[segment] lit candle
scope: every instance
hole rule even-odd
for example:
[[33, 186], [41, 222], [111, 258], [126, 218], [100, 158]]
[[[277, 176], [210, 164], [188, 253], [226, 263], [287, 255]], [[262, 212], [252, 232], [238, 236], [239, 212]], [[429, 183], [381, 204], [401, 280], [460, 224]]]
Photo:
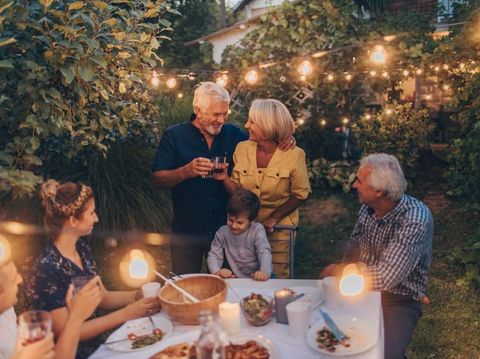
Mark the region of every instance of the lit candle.
[[345, 296], [356, 296], [362, 294], [364, 290], [365, 284], [365, 279], [360, 273], [359, 275], [358, 269], [356, 264], [348, 264], [344, 269], [342, 277], [341, 277], [339, 285], [341, 294]]
[[219, 316], [221, 324], [228, 335], [234, 335], [240, 333], [240, 307], [239, 303], [234, 303], [224, 302], [219, 305]]
[[148, 262], [146, 261], [142, 251], [138, 250], [131, 250], [130, 255], [131, 259], [128, 270], [129, 270], [129, 275], [134, 279], [146, 279], [148, 275]]
[[293, 299], [294, 295], [292, 291], [288, 289], [284, 289], [274, 292], [275, 301], [275, 305], [276, 317], [278, 323], [288, 324], [288, 319], [286, 309], [286, 305]]

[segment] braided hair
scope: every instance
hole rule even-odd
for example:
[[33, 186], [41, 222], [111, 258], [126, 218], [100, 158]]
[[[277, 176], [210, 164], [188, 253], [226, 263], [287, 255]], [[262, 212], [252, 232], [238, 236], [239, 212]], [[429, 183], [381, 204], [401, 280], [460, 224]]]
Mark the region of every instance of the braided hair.
[[67, 182], [62, 184], [54, 180], [48, 180], [41, 185], [40, 196], [44, 210], [44, 224], [54, 239], [57, 237], [66, 221], [72, 216], [79, 219], [84, 211], [86, 205], [93, 197], [93, 190], [88, 186], [71, 182]]

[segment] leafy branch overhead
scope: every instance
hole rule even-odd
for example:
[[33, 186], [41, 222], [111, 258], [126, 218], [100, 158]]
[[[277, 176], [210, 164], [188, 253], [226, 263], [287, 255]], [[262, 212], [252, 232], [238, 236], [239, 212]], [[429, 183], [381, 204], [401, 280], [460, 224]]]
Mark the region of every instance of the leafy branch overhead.
[[[170, 22], [163, 18], [166, 13], [179, 13], [163, 1], [90, 0], [82, 1], [57, 1], [49, 0], [8, 2], [0, 0], [0, 140], [0, 181], [3, 191], [22, 188], [24, 193], [31, 191], [35, 182], [41, 180], [39, 168], [42, 163], [40, 155], [49, 151], [48, 142], [55, 138], [63, 147], [65, 156], [72, 158], [87, 156], [92, 151], [107, 152], [110, 145], [117, 139], [154, 124], [151, 120], [158, 111], [144, 85], [144, 74], [163, 62], [157, 52], [171, 30]], [[28, 186], [18, 186], [19, 177], [10, 175], [13, 170], [31, 174], [23, 179], [28, 182]]]

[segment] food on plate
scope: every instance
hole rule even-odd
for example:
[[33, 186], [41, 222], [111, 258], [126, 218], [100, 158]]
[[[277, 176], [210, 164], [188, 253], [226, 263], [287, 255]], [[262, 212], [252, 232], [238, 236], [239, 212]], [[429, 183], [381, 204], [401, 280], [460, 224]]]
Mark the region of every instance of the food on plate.
[[132, 340], [131, 347], [132, 349], [136, 349], [143, 348], [143, 347], [151, 345], [159, 341], [163, 338], [164, 334], [159, 328], [155, 328], [152, 334], [142, 335], [139, 336], [133, 333], [129, 333], [128, 336], [129, 339]]
[[342, 340], [342, 342], [340, 342], [330, 330], [324, 326], [323, 328], [317, 331], [317, 335], [316, 340], [320, 348], [325, 350], [329, 352], [334, 352], [336, 351], [336, 347], [341, 344], [346, 347], [350, 347], [350, 345], [346, 340]]
[[184, 342], [169, 346], [161, 351], [150, 357], [149, 359], [195, 359], [196, 355], [195, 345], [191, 343]]
[[250, 340], [243, 344], [230, 344], [225, 347], [226, 359], [268, 359], [270, 356], [267, 348], [266, 348], [254, 340]]
[[270, 321], [272, 314], [272, 298], [268, 296], [254, 293], [250, 293], [252, 294], [242, 299], [241, 303], [245, 316], [249, 323], [255, 326], [260, 326], [266, 324]]

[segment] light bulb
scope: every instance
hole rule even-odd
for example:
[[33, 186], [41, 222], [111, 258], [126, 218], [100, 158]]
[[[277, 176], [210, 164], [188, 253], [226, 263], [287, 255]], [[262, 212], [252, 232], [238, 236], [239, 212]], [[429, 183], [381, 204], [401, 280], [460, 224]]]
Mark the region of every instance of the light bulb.
[[177, 97], [181, 99], [182, 98], [184, 97], [183, 92], [182, 94], [181, 92], [177, 94]]
[[422, 69], [417, 69], [416, 72], [417, 75], [421, 75], [423, 73]]
[[377, 72], [373, 70], [369, 72], [372, 77], [375, 77], [377, 74]]
[[388, 72], [384, 71], [383, 71], [381, 75], [383, 78], [388, 78], [389, 76]]
[[325, 126], [326, 124], [326, 120], [322, 119], [320, 122], [321, 127], [322, 126]]
[[408, 76], [409, 75], [409, 71], [407, 70], [403, 70], [403, 72], [402, 72], [404, 76]]
[[342, 119], [342, 123], [345, 125], [349, 123], [349, 119], [345, 117]]
[[334, 75], [330, 74], [328, 74], [327, 77], [327, 81], [332, 82], [334, 79]]
[[352, 79], [352, 75], [347, 73], [345, 76], [346, 81], [350, 81]]
[[365, 117], [368, 121], [369, 120], [373, 117], [369, 114], [366, 114]]
[[378, 65], [382, 65], [386, 63], [386, 52], [382, 45], [376, 45], [371, 56], [371, 60], [376, 64]]
[[304, 122], [304, 119], [300, 118], [298, 119], [298, 123], [300, 126], [304, 124], [305, 120]]
[[175, 78], [172, 77], [167, 80], [166, 84], [168, 88], [172, 89], [176, 86], [177, 82]]
[[393, 112], [393, 110], [389, 108], [388, 107], [385, 111], [385, 112], [387, 115], [391, 115]]
[[152, 86], [157, 87], [158, 87], [160, 83], [160, 78], [159, 80], [158, 73], [155, 71], [153, 71], [151, 81]]
[[217, 76], [216, 82], [219, 86], [223, 87], [227, 87], [226, 86], [228, 82], [228, 76], [224, 74], [218, 77]]
[[258, 74], [256, 70], [251, 70], [247, 72], [245, 76], [245, 79], [247, 83], [252, 85], [256, 83], [258, 80]]
[[313, 73], [313, 68], [312, 64], [309, 60], [305, 60], [299, 65], [297, 70], [300, 75], [304, 76], [308, 76]]

